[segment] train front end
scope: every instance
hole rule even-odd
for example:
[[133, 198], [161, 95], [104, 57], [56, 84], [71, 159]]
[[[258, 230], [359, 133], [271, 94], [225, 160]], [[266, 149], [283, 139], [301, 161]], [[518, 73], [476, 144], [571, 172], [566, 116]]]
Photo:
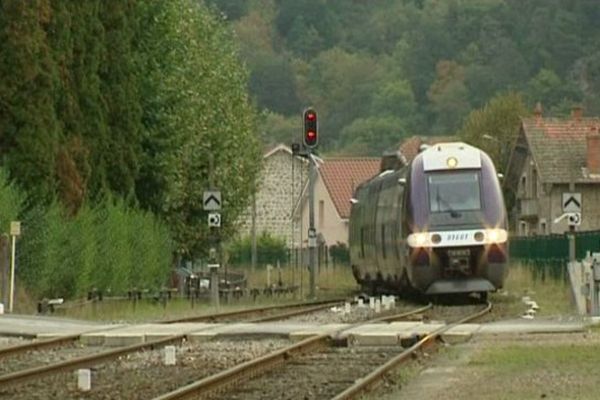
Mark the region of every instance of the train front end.
[[480, 150], [463, 143], [446, 143], [436, 145], [419, 154], [413, 162], [410, 174], [407, 214], [408, 233], [406, 240], [409, 256], [408, 276], [413, 287], [428, 295], [436, 295], [454, 293], [479, 293], [483, 296], [502, 287], [506, 278], [508, 269], [508, 236], [505, 204], [495, 168], [489, 156]]

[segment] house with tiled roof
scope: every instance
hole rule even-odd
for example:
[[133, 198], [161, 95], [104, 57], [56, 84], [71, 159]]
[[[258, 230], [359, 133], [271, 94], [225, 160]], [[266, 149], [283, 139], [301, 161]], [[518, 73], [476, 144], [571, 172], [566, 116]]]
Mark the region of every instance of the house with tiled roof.
[[[341, 243], [348, 244], [348, 226], [350, 213], [351, 199], [355, 188], [361, 183], [379, 173], [381, 160], [377, 158], [355, 158], [328, 158], [319, 162], [318, 172], [315, 187], [315, 227], [322, 244], [329, 246]], [[309, 217], [309, 206], [305, 195], [299, 205], [301, 212], [297, 213], [302, 219], [302, 226], [308, 227]]]
[[[541, 107], [537, 105], [534, 117], [522, 119], [519, 133], [511, 154], [503, 185], [515, 195], [515, 206], [511, 214], [512, 227], [517, 234], [525, 236], [539, 234], [562, 233], [570, 229], [566, 218], [555, 222], [565, 211], [564, 200], [573, 197], [569, 194], [581, 194], [576, 199], [581, 209], [581, 224], [576, 230], [600, 230], [600, 118], [583, 118], [581, 109], [574, 109], [570, 118], [563, 119], [543, 117]], [[575, 204], [572, 200], [569, 207], [572, 211]]]
[[398, 149], [408, 162], [412, 161], [420, 151], [421, 146], [424, 145], [432, 146], [438, 143], [447, 142], [454, 142], [459, 141], [456, 137], [450, 136], [411, 136], [400, 143]]
[[[308, 160], [294, 155], [290, 147], [280, 144], [264, 152], [263, 165], [254, 202], [240, 220], [240, 232], [243, 236], [251, 234], [253, 214], [255, 230], [258, 235], [266, 232], [276, 237], [285, 239], [289, 248], [307, 247], [307, 238], [309, 214], [308, 209]], [[350, 213], [350, 200], [354, 190], [359, 184], [375, 175], [379, 172], [380, 158], [332, 158], [323, 160], [317, 157], [318, 170], [315, 185], [315, 226], [322, 245], [330, 246], [339, 242], [348, 244], [348, 220]]]

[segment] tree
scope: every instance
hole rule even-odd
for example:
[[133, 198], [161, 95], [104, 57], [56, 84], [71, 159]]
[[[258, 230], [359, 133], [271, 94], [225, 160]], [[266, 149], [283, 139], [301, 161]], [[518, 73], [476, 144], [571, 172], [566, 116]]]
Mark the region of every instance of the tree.
[[139, 33], [139, 50], [144, 50], [141, 62], [151, 67], [142, 79], [143, 119], [145, 126], [144, 148], [146, 155], [138, 185], [138, 197], [143, 204], [166, 217], [177, 245], [179, 254], [191, 258], [206, 254], [208, 238], [207, 215], [203, 209], [202, 198], [204, 190], [209, 189], [209, 159], [213, 159], [212, 179], [222, 193], [223, 203], [222, 233], [225, 237], [233, 231], [238, 216], [245, 209], [260, 167], [260, 151], [258, 145], [254, 111], [250, 105], [246, 90], [247, 76], [238, 59], [231, 35], [222, 22], [202, 7], [187, 0], [172, 2], [149, 0], [144, 5], [141, 25], [150, 24], [154, 29]]
[[546, 69], [541, 69], [528, 83], [526, 93], [526, 97], [530, 105], [538, 102], [542, 102], [551, 115], [558, 115], [564, 112], [565, 103], [571, 105], [582, 100], [582, 96], [574, 85], [563, 82], [560, 78], [554, 71]]
[[360, 118], [356, 119], [342, 130], [342, 135], [341, 139], [343, 146], [342, 154], [353, 155], [366, 155], [379, 156], [386, 150], [394, 149], [399, 142], [407, 135], [401, 119], [389, 116], [385, 117], [378, 117]]
[[490, 155], [499, 171], [503, 171], [508, 161], [509, 153], [513, 146], [519, 130], [521, 118], [527, 116], [528, 112], [519, 93], [512, 92], [497, 95], [482, 108], [471, 112], [459, 132], [461, 139], [484, 150]]
[[322, 136], [321, 145], [330, 146], [337, 140], [344, 126], [349, 125], [355, 118], [367, 117], [370, 111], [369, 106], [369, 100], [379, 80], [380, 67], [373, 58], [367, 55], [352, 54], [339, 48], [335, 48], [321, 53], [310, 65], [305, 78], [311, 102], [321, 114], [320, 118], [322, 131], [328, 134]]
[[61, 129], [58, 115], [54, 107], [55, 97], [52, 91], [60, 78], [52, 50], [46, 37], [45, 28], [51, 21], [52, 10], [49, 1], [39, 0], [31, 2], [9, 1], [0, 3], [0, 153], [11, 175], [36, 197], [46, 199], [50, 198], [55, 188], [55, 155], [61, 139]]
[[384, 81], [381, 87], [374, 93], [371, 105], [372, 114], [400, 118], [403, 122], [403, 126], [407, 127], [409, 130], [414, 131], [417, 124], [417, 104], [409, 82], [405, 80], [400, 80], [396, 81]]
[[436, 118], [435, 123], [432, 130], [437, 133], [445, 133], [454, 131], [458, 128], [469, 111], [468, 92], [464, 82], [464, 68], [453, 61], [440, 61], [437, 66], [437, 78], [432, 84], [428, 92], [428, 96], [431, 103], [431, 108]]
[[296, 92], [296, 87], [295, 76], [289, 62], [280, 56], [265, 56], [262, 60], [257, 61], [253, 71], [250, 77], [250, 89], [254, 95], [257, 103], [260, 108], [266, 108], [272, 111], [286, 115], [300, 112], [301, 107]]

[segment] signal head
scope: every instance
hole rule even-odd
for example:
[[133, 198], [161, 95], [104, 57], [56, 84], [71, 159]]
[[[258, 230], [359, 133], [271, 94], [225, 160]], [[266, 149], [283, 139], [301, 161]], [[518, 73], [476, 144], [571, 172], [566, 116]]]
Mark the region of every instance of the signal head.
[[317, 114], [315, 110], [311, 108], [305, 110], [303, 115], [304, 119], [304, 132], [303, 139], [305, 146], [309, 148], [315, 148], [318, 142], [318, 123]]

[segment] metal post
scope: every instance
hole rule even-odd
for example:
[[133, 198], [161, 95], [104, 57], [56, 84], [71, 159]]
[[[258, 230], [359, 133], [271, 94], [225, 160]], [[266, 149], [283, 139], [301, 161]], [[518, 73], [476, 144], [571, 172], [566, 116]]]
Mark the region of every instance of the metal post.
[[[211, 239], [213, 246], [209, 251], [209, 257], [211, 264], [209, 264], [210, 276], [211, 296], [214, 307], [218, 310], [220, 305], [219, 292], [219, 283], [218, 270], [221, 264], [221, 250], [220, 235], [218, 231], [219, 228], [209, 227]], [[209, 153], [209, 187], [211, 190], [215, 190], [214, 173], [214, 156], [212, 152]]]
[[257, 247], [256, 224], [256, 186], [254, 186], [254, 192], [252, 198], [251, 233], [251, 271], [254, 272], [256, 267], [257, 261]]
[[213, 267], [211, 268], [210, 269], [211, 293], [213, 304], [216, 308], [218, 310], [220, 305], [219, 302], [219, 287], [218, 268], [214, 267]]
[[314, 158], [310, 155], [309, 174], [309, 225], [308, 234], [309, 256], [309, 284], [310, 282], [309, 296], [311, 299], [316, 297], [315, 266], [316, 268], [316, 233], [315, 226], [314, 205], [316, 173], [316, 167]]
[[569, 229], [569, 233], [567, 234], [569, 249], [569, 261], [575, 261], [576, 259], [576, 243], [574, 231], [575, 226], [570, 226]]
[[9, 303], [9, 312], [13, 313], [14, 297], [15, 275], [15, 267], [16, 245], [16, 235], [11, 236], [12, 241], [11, 258], [10, 288]]
[[1, 301], [6, 307], [8, 304], [8, 284], [10, 263], [9, 242], [7, 234], [3, 234], [0, 238], [0, 262], [2, 273], [2, 285], [1, 289], [2, 293], [2, 297]]

